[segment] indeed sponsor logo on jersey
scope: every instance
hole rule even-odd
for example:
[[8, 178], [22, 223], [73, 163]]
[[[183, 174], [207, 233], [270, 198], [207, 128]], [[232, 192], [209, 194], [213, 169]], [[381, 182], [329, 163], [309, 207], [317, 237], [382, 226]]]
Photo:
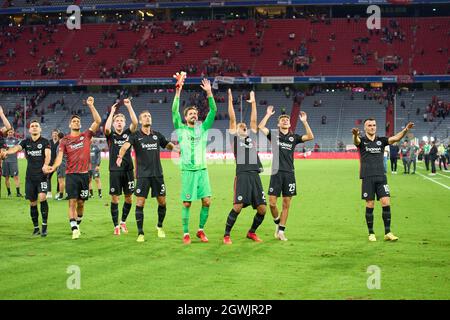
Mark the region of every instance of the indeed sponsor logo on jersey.
[[83, 148], [84, 144], [84, 142], [78, 142], [80, 143], [70, 145], [70, 147], [73, 151], [74, 150], [78, 149]]
[[284, 149], [291, 150], [292, 150], [292, 146], [293, 148], [292, 144], [287, 143], [283, 142], [279, 142], [279, 141], [277, 142], [278, 146], [279, 146]]
[[141, 143], [141, 145], [142, 149], [151, 150], [156, 150], [157, 148], [157, 143], [149, 144]]
[[128, 140], [120, 140], [114, 139], [114, 144], [117, 145], [121, 146]]
[[377, 147], [373, 148], [374, 147], [367, 147], [366, 145], [365, 150], [366, 148], [366, 152], [373, 153], [381, 153], [381, 147]]
[[27, 151], [27, 153], [30, 157], [31, 156], [37, 157], [42, 156], [42, 150], [36, 150], [34, 151], [31, 150]]

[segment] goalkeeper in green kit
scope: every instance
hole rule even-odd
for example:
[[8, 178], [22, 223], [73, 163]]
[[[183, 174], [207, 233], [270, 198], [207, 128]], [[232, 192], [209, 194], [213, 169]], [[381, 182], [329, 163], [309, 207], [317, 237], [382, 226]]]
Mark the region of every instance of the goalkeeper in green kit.
[[190, 245], [191, 241], [189, 233], [189, 225], [190, 209], [192, 201], [202, 199], [199, 228], [196, 235], [203, 242], [209, 242], [203, 230], [208, 217], [211, 200], [211, 190], [206, 163], [206, 151], [208, 131], [212, 126], [216, 115], [217, 109], [212, 92], [210, 81], [206, 79], [202, 80], [201, 88], [206, 92], [209, 106], [210, 109], [204, 122], [198, 122], [198, 109], [194, 106], [190, 106], [184, 109], [183, 113], [186, 124], [183, 124], [179, 111], [180, 95], [186, 75], [183, 71], [173, 76], [177, 79], [176, 92], [172, 107], [172, 114], [174, 126], [177, 133], [181, 154], [181, 166], [182, 182], [181, 199], [183, 202], [182, 215], [183, 233], [184, 231], [183, 242]]

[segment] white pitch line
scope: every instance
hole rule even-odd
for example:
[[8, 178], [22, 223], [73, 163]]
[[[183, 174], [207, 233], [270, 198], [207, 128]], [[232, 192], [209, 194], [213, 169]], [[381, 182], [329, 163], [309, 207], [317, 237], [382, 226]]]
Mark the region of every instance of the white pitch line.
[[[449, 178], [450, 180], [450, 175], [440, 174], [442, 173], [437, 173], [437, 175], [444, 176], [442, 177]], [[417, 167], [422, 169], [425, 170], [425, 167], [421, 166], [417, 166]]]
[[450, 190], [450, 187], [437, 181], [422, 174], [417, 172], [417, 174], [421, 176], [426, 179], [431, 181], [442, 186], [447, 189]]

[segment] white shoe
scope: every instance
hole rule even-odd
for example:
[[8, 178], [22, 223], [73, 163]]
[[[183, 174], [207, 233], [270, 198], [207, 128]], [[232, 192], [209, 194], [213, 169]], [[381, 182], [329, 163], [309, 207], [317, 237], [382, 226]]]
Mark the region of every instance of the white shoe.
[[369, 234], [368, 239], [370, 242], [376, 242], [377, 241], [376, 238], [375, 234]]
[[274, 236], [277, 240], [278, 239], [279, 229], [279, 224], [276, 224], [276, 226]]
[[80, 235], [80, 231], [78, 229], [74, 229], [72, 233], [72, 239], [74, 240], [79, 239]]
[[284, 231], [280, 231], [278, 232], [278, 236], [277, 238], [282, 241], [288, 241], [288, 240], [285, 235]]

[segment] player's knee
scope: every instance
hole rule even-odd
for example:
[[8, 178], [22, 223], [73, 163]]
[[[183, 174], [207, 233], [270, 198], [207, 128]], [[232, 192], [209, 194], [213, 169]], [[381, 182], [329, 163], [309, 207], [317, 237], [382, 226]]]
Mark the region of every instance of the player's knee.
[[[132, 204], [132, 196], [131, 194], [129, 195], [125, 195], [125, 203], [130, 204]], [[118, 200], [118, 197], [117, 198]]]
[[183, 206], [186, 208], [190, 208], [191, 206], [191, 202], [183, 202]]
[[37, 201], [30, 201], [30, 206], [35, 207], [33, 206], [37, 206]]
[[388, 197], [384, 197], [380, 199], [381, 204], [384, 208], [384, 206], [389, 206], [390, 204], [390, 198]]
[[366, 207], [370, 208], [374, 208], [374, 202], [373, 200], [369, 200], [367, 201], [366, 202]]
[[84, 201], [82, 200], [78, 200], [77, 203], [77, 208], [81, 210], [84, 209]]
[[158, 198], [158, 205], [161, 206], [165, 207], [166, 205], [166, 198], [164, 197], [160, 197], [162, 198]]
[[136, 206], [143, 207], [144, 207], [145, 202], [145, 198], [137, 198], [136, 201]]
[[261, 215], [265, 215], [267, 208], [266, 210], [266, 205], [261, 205], [257, 207], [257, 213]]
[[47, 194], [40, 194], [39, 197], [39, 202], [43, 202], [47, 200], [46, 195]]
[[243, 205], [241, 204], [234, 204], [233, 206], [233, 210], [238, 214], [240, 213], [243, 207]]
[[271, 209], [276, 209], [277, 203], [277, 197], [270, 196], [269, 199], [269, 204]]
[[[111, 200], [112, 203], [114, 204], [118, 204], [119, 202], [119, 197], [115, 195], [112, 195]], [[125, 196], [125, 200], [126, 202], [126, 198]]]
[[205, 207], [210, 207], [211, 203], [211, 199], [209, 198], [206, 198], [202, 199], [202, 206]]

